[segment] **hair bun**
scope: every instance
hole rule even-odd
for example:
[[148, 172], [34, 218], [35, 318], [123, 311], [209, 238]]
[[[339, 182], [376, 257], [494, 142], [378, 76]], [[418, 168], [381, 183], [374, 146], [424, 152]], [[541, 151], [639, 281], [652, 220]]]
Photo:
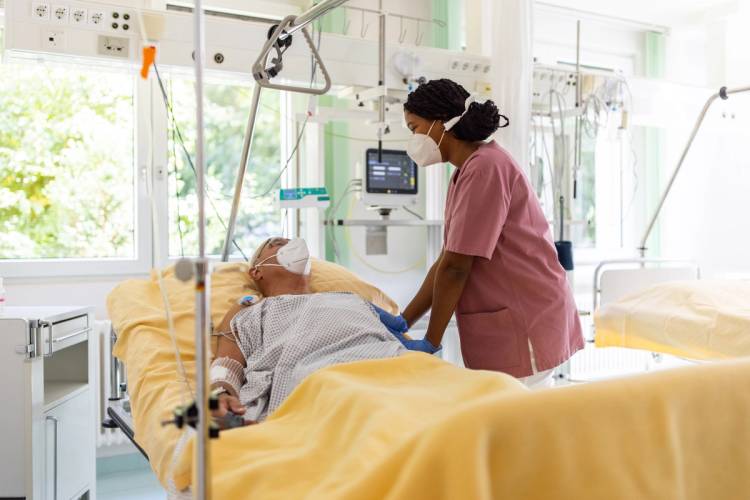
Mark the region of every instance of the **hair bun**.
[[473, 102], [462, 119], [458, 121], [456, 125], [451, 130], [458, 139], [473, 142], [486, 140], [489, 137], [499, 128], [500, 120], [500, 113], [493, 101], [489, 100], [482, 103]]

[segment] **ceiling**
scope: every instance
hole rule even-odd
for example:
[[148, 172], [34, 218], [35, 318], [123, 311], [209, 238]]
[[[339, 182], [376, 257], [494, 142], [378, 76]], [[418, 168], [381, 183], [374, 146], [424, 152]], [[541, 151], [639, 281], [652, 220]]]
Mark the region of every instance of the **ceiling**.
[[741, 9], [748, 0], [592, 0], [538, 0], [536, 4], [545, 5], [552, 5], [568, 9], [573, 9], [645, 23], [661, 25], [670, 27], [682, 24], [700, 22], [701, 20], [731, 15]]

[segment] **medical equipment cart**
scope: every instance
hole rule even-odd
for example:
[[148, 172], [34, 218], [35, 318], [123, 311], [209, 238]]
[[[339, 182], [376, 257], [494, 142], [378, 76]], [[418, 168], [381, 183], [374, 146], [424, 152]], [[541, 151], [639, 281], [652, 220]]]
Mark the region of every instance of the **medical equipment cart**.
[[95, 416], [93, 376], [96, 364], [97, 340], [92, 330], [94, 320], [91, 307], [6, 307], [0, 316], [0, 401], [3, 406], [0, 412], [0, 498], [50, 499], [95, 498]]

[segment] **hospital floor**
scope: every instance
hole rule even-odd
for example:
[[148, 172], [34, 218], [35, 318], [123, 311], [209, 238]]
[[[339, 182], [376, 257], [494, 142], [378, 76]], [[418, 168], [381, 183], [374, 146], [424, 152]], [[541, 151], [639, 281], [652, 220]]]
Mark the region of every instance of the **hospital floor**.
[[157, 480], [150, 468], [147, 461], [138, 453], [122, 455], [97, 459], [97, 500], [126, 500], [130, 499], [163, 500], [167, 498], [166, 493]]

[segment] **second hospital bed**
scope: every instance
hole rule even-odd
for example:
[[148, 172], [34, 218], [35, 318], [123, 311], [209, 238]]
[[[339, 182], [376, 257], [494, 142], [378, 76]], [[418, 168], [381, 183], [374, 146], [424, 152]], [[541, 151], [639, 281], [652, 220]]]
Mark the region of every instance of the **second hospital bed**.
[[[223, 432], [212, 444], [211, 477], [215, 498], [438, 499], [470, 498], [581, 499], [741, 499], [750, 491], [750, 424], [750, 362], [737, 361], [667, 371], [637, 377], [531, 392], [511, 377], [502, 374], [461, 369], [432, 356], [412, 352], [399, 358], [343, 364], [323, 369], [307, 378], [264, 423]], [[119, 337], [114, 353], [127, 365], [136, 443], [143, 449], [162, 484], [176, 491], [188, 488], [192, 480], [190, 435], [162, 423], [185, 398], [184, 384], [178, 377], [156, 279], [124, 282], [110, 294], [107, 307]], [[177, 281], [168, 271], [164, 279], [176, 327], [177, 341], [190, 378], [194, 375], [192, 288]], [[383, 294], [336, 265], [315, 261], [311, 284], [314, 291], [350, 291], [393, 311], [394, 303]], [[241, 265], [225, 265], [212, 274], [212, 318], [215, 325], [237, 298], [250, 292], [252, 283]]]
[[[595, 342], [597, 347], [622, 347], [672, 355], [692, 360], [719, 360], [750, 356], [750, 280], [701, 280], [697, 267], [688, 263], [676, 263], [663, 267], [644, 266], [638, 261], [623, 261], [600, 264], [594, 279]], [[659, 264], [670, 261], [652, 261]]]

